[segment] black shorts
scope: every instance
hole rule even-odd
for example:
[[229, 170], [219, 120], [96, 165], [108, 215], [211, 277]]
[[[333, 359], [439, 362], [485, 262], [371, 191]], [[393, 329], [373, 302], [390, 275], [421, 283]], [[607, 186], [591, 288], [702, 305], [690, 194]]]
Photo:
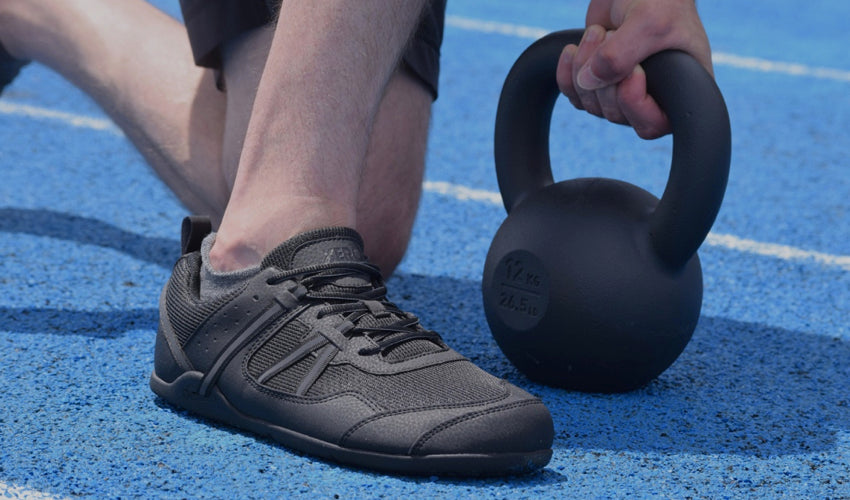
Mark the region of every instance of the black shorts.
[[[221, 70], [221, 45], [249, 30], [263, 26], [273, 21], [279, 0], [179, 0], [196, 64], [200, 66]], [[416, 32], [402, 58], [402, 62], [411, 73], [421, 81], [436, 100], [438, 87], [440, 49], [442, 41], [446, 0], [431, 0]]]

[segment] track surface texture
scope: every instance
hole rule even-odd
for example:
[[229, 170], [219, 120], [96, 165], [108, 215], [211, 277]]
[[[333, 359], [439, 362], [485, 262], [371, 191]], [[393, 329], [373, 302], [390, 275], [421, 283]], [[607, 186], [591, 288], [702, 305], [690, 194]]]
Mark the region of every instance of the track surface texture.
[[[716, 78], [729, 106], [733, 135], [733, 160], [725, 202], [711, 234], [700, 252], [706, 282], [702, 314], [692, 341], [672, 367], [645, 388], [621, 395], [588, 395], [534, 385], [508, 363], [489, 333], [481, 307], [480, 279], [488, 244], [503, 218], [493, 165], [492, 136], [496, 105], [503, 78], [521, 50], [545, 32], [583, 25], [585, 2], [543, 1], [451, 0], [447, 18], [440, 97], [435, 106], [424, 196], [409, 253], [389, 285], [391, 298], [416, 313], [455, 348], [487, 370], [540, 396], [551, 410], [557, 426], [553, 460], [543, 471], [523, 477], [477, 480], [393, 477], [347, 468], [304, 456], [243, 432], [201, 420], [162, 404], [149, 389], [159, 292], [179, 251], [178, 228], [185, 213], [118, 129], [92, 101], [44, 66], [29, 65], [0, 98], [0, 459], [0, 497], [45, 498], [625, 498], [849, 498], [850, 489], [850, 180], [847, 159], [850, 148], [850, 2], [811, 0], [804, 5], [786, 0], [713, 0], [698, 3], [715, 52]], [[556, 107], [551, 130], [555, 178], [603, 176], [627, 180], [660, 195], [668, 172], [671, 140], [641, 141], [633, 132], [572, 110], [564, 98]], [[177, 0], [158, 0], [154, 3], [178, 17]]]

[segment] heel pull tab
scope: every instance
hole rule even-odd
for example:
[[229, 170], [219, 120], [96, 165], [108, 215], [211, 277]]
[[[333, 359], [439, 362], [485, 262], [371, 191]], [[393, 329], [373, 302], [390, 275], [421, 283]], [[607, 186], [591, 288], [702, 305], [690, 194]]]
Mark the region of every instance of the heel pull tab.
[[181, 235], [181, 249], [183, 255], [200, 250], [203, 239], [212, 232], [211, 220], [206, 216], [186, 216], [182, 222]]

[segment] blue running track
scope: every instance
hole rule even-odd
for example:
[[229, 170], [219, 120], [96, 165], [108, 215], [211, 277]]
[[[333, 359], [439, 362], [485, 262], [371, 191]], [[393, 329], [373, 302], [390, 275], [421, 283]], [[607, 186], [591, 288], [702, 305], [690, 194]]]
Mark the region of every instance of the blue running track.
[[[492, 130], [498, 93], [505, 74], [522, 49], [543, 32], [583, 25], [585, 1], [453, 0], [449, 2], [440, 97], [436, 105], [423, 202], [409, 254], [390, 284], [391, 296], [482, 367], [543, 397], [557, 425], [553, 460], [545, 470], [527, 477], [471, 481], [392, 477], [345, 468], [303, 456], [247, 434], [205, 422], [161, 404], [148, 388], [157, 318], [157, 296], [178, 253], [178, 229], [184, 211], [94, 103], [45, 67], [28, 66], [0, 100], [0, 496], [30, 498], [628, 498], [850, 498], [850, 80], [850, 2], [831, 0], [708, 0], [698, 3], [715, 51], [716, 77], [729, 105], [733, 132], [733, 164], [725, 204], [701, 253], [706, 288], [702, 316], [692, 341], [674, 366], [647, 387], [624, 395], [585, 395], [531, 384], [507, 362], [488, 333], [481, 306], [479, 281], [488, 244], [503, 217], [492, 163]], [[571, 110], [564, 99], [556, 110], [551, 141], [556, 177], [607, 176], [628, 180], [658, 194], [666, 181], [671, 141], [640, 141], [631, 131]], [[178, 16], [177, 0], [158, 0], [153, 3]]]

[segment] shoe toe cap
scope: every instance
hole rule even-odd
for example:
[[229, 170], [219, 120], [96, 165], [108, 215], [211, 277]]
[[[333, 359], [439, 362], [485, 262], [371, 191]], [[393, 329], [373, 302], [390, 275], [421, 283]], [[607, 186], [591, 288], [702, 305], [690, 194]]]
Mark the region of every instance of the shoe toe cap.
[[408, 456], [497, 454], [525, 453], [551, 449], [554, 433], [554, 426], [550, 413], [540, 400], [515, 387], [508, 385], [509, 396], [498, 402], [461, 408], [435, 408], [379, 415], [368, 419], [355, 426], [346, 433], [341, 443], [345, 447]]
[[550, 413], [539, 399], [524, 399], [522, 400], [472, 411], [442, 422], [421, 436], [410, 450], [412, 455], [461, 454], [498, 454], [534, 452], [551, 448], [554, 435], [554, 427]]

